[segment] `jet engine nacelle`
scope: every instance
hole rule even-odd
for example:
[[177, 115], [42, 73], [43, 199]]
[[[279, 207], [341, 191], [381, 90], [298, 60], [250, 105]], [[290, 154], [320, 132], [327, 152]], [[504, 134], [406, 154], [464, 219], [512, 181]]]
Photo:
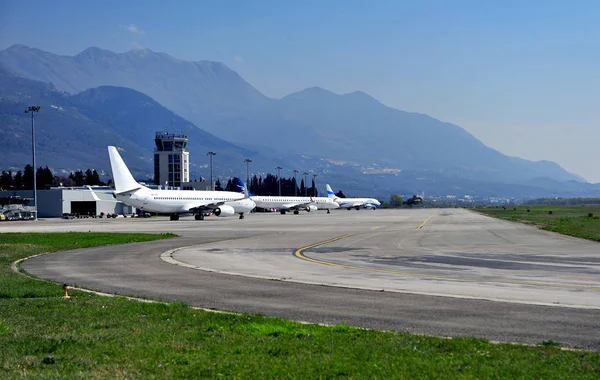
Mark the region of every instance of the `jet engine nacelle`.
[[306, 211], [308, 212], [312, 211], [316, 211], [318, 210], [317, 206], [314, 205], [310, 205], [306, 207]]
[[218, 207], [218, 208], [214, 210], [214, 214], [219, 217], [226, 217], [233, 216], [235, 213], [235, 209], [231, 206], [227, 205], [223, 205]]

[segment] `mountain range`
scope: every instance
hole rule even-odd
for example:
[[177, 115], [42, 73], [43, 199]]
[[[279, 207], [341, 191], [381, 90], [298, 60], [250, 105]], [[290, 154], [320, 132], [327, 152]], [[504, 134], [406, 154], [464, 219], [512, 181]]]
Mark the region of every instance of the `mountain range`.
[[50, 84], [19, 77], [5, 68], [0, 67], [0, 128], [8, 143], [3, 146], [3, 170], [12, 167], [18, 169], [31, 162], [31, 121], [23, 112], [32, 103], [42, 106], [42, 110], [35, 115], [37, 162], [65, 171], [90, 168], [109, 169], [106, 147], [111, 144], [120, 147], [131, 170], [141, 178], [149, 178], [152, 174], [153, 142], [156, 132], [181, 133], [188, 135], [188, 148], [192, 157], [190, 171], [192, 178], [207, 177], [208, 160], [205, 156], [210, 149], [220, 152], [214, 161], [214, 170], [224, 175], [240, 175], [239, 171], [244, 167], [243, 159], [250, 158], [258, 162], [272, 163], [269, 159], [256, 152], [235, 146], [202, 130], [165, 108], [146, 95], [128, 88], [109, 86], [103, 86], [83, 91], [74, 95], [59, 91]]
[[597, 194], [600, 188], [548, 161], [534, 162], [504, 155], [488, 147], [458, 126], [421, 114], [402, 111], [389, 107], [361, 91], [339, 95], [318, 87], [308, 88], [280, 99], [270, 99], [254, 88], [235, 72], [221, 63], [208, 61], [188, 62], [145, 49], [119, 53], [91, 47], [75, 56], [62, 56], [21, 45], [15, 45], [0, 52], [0, 65], [4, 66], [1, 78], [0, 109], [1, 131], [20, 131], [14, 136], [16, 149], [10, 148], [6, 163], [17, 164], [27, 157], [25, 130], [16, 125], [23, 122], [22, 108], [34, 100], [68, 110], [71, 118], [52, 124], [57, 137], [50, 144], [59, 147], [73, 134], [92, 139], [91, 129], [102, 130], [104, 134], [93, 139], [77, 153], [62, 149], [64, 160], [50, 153], [54, 166], [69, 168], [69, 156], [78, 157], [76, 162], [107, 168], [103, 152], [102, 161], [92, 158], [112, 138], [111, 144], [122, 144], [131, 155], [137, 171], [150, 173], [154, 133], [161, 130], [187, 133], [190, 139], [191, 157], [200, 157], [210, 150], [217, 151], [221, 167], [214, 169], [223, 175], [239, 172], [244, 158], [252, 158], [255, 169], [273, 172], [276, 165], [292, 168], [310, 168], [319, 173], [319, 180], [330, 182], [352, 195], [354, 190], [369, 191], [378, 195], [393, 192], [419, 192], [443, 194], [528, 197]]

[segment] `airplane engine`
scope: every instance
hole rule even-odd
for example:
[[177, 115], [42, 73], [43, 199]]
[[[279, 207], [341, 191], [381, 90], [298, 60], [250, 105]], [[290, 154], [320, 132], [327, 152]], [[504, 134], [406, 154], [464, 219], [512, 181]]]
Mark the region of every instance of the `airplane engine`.
[[318, 210], [317, 206], [314, 205], [310, 205], [306, 207], [306, 211], [308, 212], [312, 211], [316, 211]]
[[235, 213], [235, 209], [231, 206], [227, 205], [223, 205], [214, 210], [214, 214], [219, 217], [226, 217], [233, 216]]

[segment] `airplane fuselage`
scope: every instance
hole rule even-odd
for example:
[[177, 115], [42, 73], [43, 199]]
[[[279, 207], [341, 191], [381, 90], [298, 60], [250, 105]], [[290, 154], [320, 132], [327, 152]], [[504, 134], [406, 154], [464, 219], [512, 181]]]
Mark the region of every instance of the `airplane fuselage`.
[[337, 197], [333, 199], [339, 204], [340, 208], [377, 208], [380, 206], [380, 202], [375, 199], [371, 198], [341, 198]]
[[255, 202], [258, 207], [265, 208], [294, 209], [301, 205], [298, 209], [305, 209], [308, 211], [312, 208], [320, 210], [324, 210], [335, 209], [339, 207], [336, 202], [332, 199], [324, 197], [289, 197], [281, 196], [283, 197], [275, 196], [251, 196], [250, 198]]
[[241, 194], [230, 192], [204, 191], [180, 190], [155, 190], [143, 188], [133, 193], [129, 194], [116, 195], [116, 198], [126, 204], [145, 211], [151, 212], [177, 214], [189, 213], [193, 213], [192, 209], [199, 206], [222, 202], [226, 205], [231, 206], [238, 214], [250, 212], [255, 206], [253, 201]]

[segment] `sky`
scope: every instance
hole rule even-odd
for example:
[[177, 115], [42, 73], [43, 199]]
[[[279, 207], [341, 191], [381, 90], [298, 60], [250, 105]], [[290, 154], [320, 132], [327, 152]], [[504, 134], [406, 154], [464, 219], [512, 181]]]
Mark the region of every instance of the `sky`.
[[54, 1], [18, 1], [0, 0], [0, 50], [17, 43], [64, 55], [74, 55], [92, 45], [120, 53], [136, 48], [146, 48], [186, 60], [213, 60], [222, 61], [268, 97], [278, 98], [314, 85], [339, 93], [364, 91], [388, 106], [407, 111], [425, 113], [438, 119], [459, 125], [489, 146], [506, 154], [533, 160], [551, 160], [592, 182], [600, 182], [600, 24], [600, 1], [476, 1], [330, 0], [178, 1], [168, 2], [152, 0]]

